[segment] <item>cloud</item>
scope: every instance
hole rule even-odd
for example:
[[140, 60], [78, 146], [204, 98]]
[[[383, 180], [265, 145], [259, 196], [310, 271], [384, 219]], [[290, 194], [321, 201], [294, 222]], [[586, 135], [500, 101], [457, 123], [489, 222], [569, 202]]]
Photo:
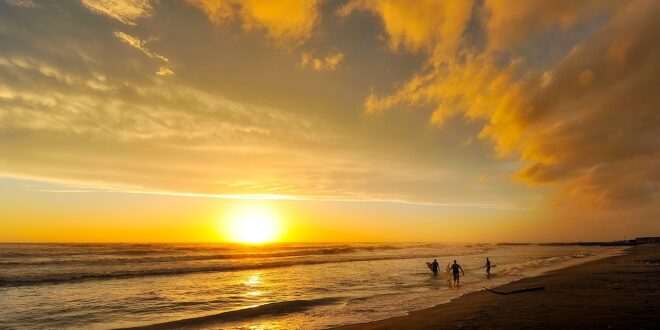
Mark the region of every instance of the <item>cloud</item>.
[[[537, 78], [524, 83], [521, 102], [516, 108], [519, 123], [525, 130], [518, 143], [522, 159], [529, 164], [516, 175], [521, 180], [532, 183], [564, 183], [564, 200], [602, 207], [660, 207], [660, 148], [660, 99], [652, 86], [660, 86], [660, 68], [657, 61], [660, 47], [654, 40], [660, 26], [653, 13], [660, 9], [659, 3], [652, 1], [634, 1], [622, 10], [597, 34], [568, 55], [551, 71], [552, 81], [543, 88], [538, 88]], [[498, 143], [506, 138], [500, 136], [498, 126], [492, 126], [490, 135]]]
[[233, 20], [240, 20], [243, 29], [247, 31], [264, 31], [271, 39], [287, 43], [301, 43], [311, 36], [313, 30], [320, 17], [318, 7], [321, 2], [320, 0], [294, 0], [272, 1], [248, 0], [187, 0], [193, 5], [202, 9], [211, 21], [216, 24], [221, 25]]
[[[174, 84], [161, 85], [155, 80], [135, 84], [127, 80], [114, 78], [98, 73], [88, 76], [78, 73], [64, 71], [32, 57], [16, 57], [12, 58], [0, 58], [0, 66], [6, 75], [31, 82], [30, 86], [11, 86], [3, 76], [0, 80], [0, 100], [4, 110], [0, 115], [0, 128], [8, 130], [19, 130], [70, 133], [116, 139], [122, 141], [174, 141], [179, 138], [184, 141], [197, 140], [201, 143], [211, 141], [249, 140], [250, 135], [256, 137], [277, 135], [278, 127], [287, 127], [288, 133], [299, 132], [298, 139], [310, 139], [323, 130], [316, 128], [309, 128], [310, 124], [268, 108], [248, 106], [186, 86]], [[44, 94], [39, 91], [45, 87], [51, 92]], [[131, 97], [125, 97], [128, 91]]]
[[560, 0], [521, 1], [509, 0], [484, 0], [484, 7], [486, 14], [484, 19], [488, 35], [489, 46], [494, 49], [501, 49], [524, 42], [531, 36], [546, 30], [556, 28], [567, 30], [579, 22], [605, 14], [611, 11], [622, 3], [618, 1], [606, 0], [586, 0], [582, 1]]
[[[483, 198], [477, 186], [458, 186], [464, 175], [378, 151], [369, 146], [363, 149], [354, 132], [337, 131], [325, 121], [275, 108], [234, 101], [221, 95], [182, 84], [176, 78], [163, 80], [148, 75], [137, 82], [115, 72], [107, 72], [101, 65], [88, 72], [71, 71], [27, 55], [0, 59], [0, 147], [5, 156], [0, 159], [0, 174], [11, 177], [95, 187], [116, 191], [233, 198], [245, 195], [327, 200], [393, 201], [407, 203], [512, 209], [515, 205], [506, 198]], [[437, 187], [458, 187], [438, 192]], [[127, 54], [142, 59], [141, 53]], [[25, 84], [11, 84], [10, 81], [19, 81]], [[125, 55], [117, 60], [127, 60]]]
[[[497, 41], [505, 26], [488, 23], [494, 16], [523, 28], [545, 12], [521, 8], [522, 14], [498, 13], [489, 2], [443, 2], [349, 1], [335, 6], [312, 2], [191, 1], [215, 24], [239, 23], [246, 31], [257, 31], [278, 42], [316, 49], [303, 54], [268, 47], [256, 33], [237, 36], [209, 31], [206, 19], [191, 21], [189, 3], [166, 4], [173, 15], [151, 15], [151, 6], [166, 3], [147, 2], [142, 13], [107, 22], [92, 21], [78, 3], [39, 2], [37, 10], [25, 10], [2, 3], [0, 30], [3, 40], [0, 50], [0, 172], [6, 175], [81, 183], [124, 190], [181, 194], [299, 196], [344, 200], [366, 199], [461, 205], [532, 205], [556, 187], [562, 190], [556, 201], [596, 206], [652, 207], [657, 204], [657, 98], [650, 92], [657, 84], [657, 46], [649, 35], [657, 26], [648, 13], [658, 12], [654, 2], [633, 1], [618, 11], [579, 9], [576, 15], [563, 12], [536, 19], [544, 24], [528, 27], [529, 33]], [[292, 60], [313, 71], [343, 69], [331, 75], [311, 75], [291, 68]], [[327, 18], [332, 24], [320, 24], [320, 7], [332, 15], [339, 14], [350, 19]], [[557, 44], [562, 44], [542, 62], [533, 56]], [[344, 66], [343, 51], [319, 52], [339, 47], [357, 61]], [[385, 39], [361, 41], [379, 28]], [[118, 23], [134, 24], [149, 15], [148, 24], [130, 27]], [[359, 102], [364, 101], [364, 111], [377, 116], [360, 117]], [[514, 176], [527, 185], [512, 186], [510, 176]], [[400, 107], [418, 112], [393, 112]], [[177, 59], [177, 76], [170, 63]]]
[[31, 0], [4, 0], [8, 3], [13, 6], [27, 8], [35, 8], [36, 6], [36, 4]]
[[[0, 11], [3, 42], [0, 46], [0, 117], [0, 175], [19, 178], [30, 178], [124, 191], [179, 194], [236, 196], [240, 195], [299, 196], [316, 199], [434, 202], [465, 205], [509, 205], [511, 201], [495, 198], [477, 198], [484, 193], [472, 187], [462, 189], [463, 194], [437, 192], [437, 187], [455, 186], [460, 176], [427, 164], [416, 164], [415, 159], [402, 159], [364, 141], [366, 137], [353, 127], [345, 127], [336, 112], [328, 116], [321, 112], [336, 106], [324, 102], [337, 97], [324, 90], [325, 99], [311, 97], [300, 105], [293, 104], [306, 97], [299, 94], [276, 107], [260, 100], [268, 91], [261, 86], [246, 84], [243, 88], [260, 97], [231, 97], [225, 94], [227, 88], [191, 80], [189, 72], [163, 80], [152, 73], [169, 64], [169, 58], [154, 50], [150, 40], [157, 38], [159, 49], [186, 48], [154, 30], [150, 26], [171, 25], [171, 21], [159, 22], [156, 14], [148, 24], [134, 30], [155, 37], [144, 39], [134, 32], [118, 30], [115, 24], [89, 24], [88, 15], [75, 3], [59, 4], [43, 2], [38, 10]], [[309, 85], [308, 77], [298, 82], [294, 80], [301, 70], [281, 70], [277, 82]], [[181, 67], [207, 69], [216, 56], [206, 60], [182, 62]], [[321, 55], [326, 67], [340, 63], [338, 52]], [[210, 54], [219, 49], [232, 52], [234, 48], [195, 48], [195, 54]], [[253, 59], [239, 51], [234, 54], [245, 64]], [[258, 78], [245, 73], [245, 80], [251, 82]], [[419, 172], [427, 173], [423, 181], [417, 177]], [[272, 69], [282, 61], [263, 68]], [[67, 24], [60, 24], [63, 18], [70, 19]], [[232, 65], [244, 68], [250, 65]]]
[[352, 0], [338, 10], [341, 16], [346, 16], [356, 11], [364, 11], [377, 15], [382, 21], [389, 38], [389, 44], [392, 49], [403, 47], [414, 51], [424, 49], [452, 50], [457, 46], [466, 24], [470, 17], [473, 4], [472, 0], [460, 1], [445, 1], [423, 0], [411, 2], [394, 0]]
[[153, 59], [159, 60], [165, 63], [166, 65], [159, 68], [156, 74], [160, 76], [168, 76], [174, 74], [171, 65], [169, 65], [170, 60], [164, 56], [156, 53], [147, 48], [145, 44], [146, 42], [138, 38], [117, 30], [114, 34], [118, 39], [136, 49], [140, 51], [144, 54]]
[[334, 51], [323, 57], [315, 57], [312, 53], [306, 52], [302, 53], [300, 65], [304, 68], [308, 67], [316, 71], [331, 70], [335, 70], [337, 66], [342, 60], [344, 56], [343, 52], [338, 51]]
[[125, 24], [131, 25], [135, 25], [137, 19], [151, 15], [152, 8], [150, 0], [81, 0], [82, 4], [89, 9], [96, 13], [108, 16]]
[[418, 108], [428, 106], [434, 107], [431, 117], [431, 123], [442, 126], [448, 117], [462, 114], [471, 119], [481, 118], [491, 112], [494, 107], [506, 107], [507, 100], [503, 97], [510, 88], [516, 89], [511, 80], [511, 76], [517, 69], [519, 63], [515, 61], [504, 67], [500, 65], [492, 58], [486, 54], [465, 53], [461, 60], [451, 59], [444, 61], [442, 66], [429, 65], [423, 70], [412, 77], [404, 86], [394, 94], [382, 97], [373, 93], [365, 100], [365, 111], [369, 113], [378, 113], [397, 106]]
[[[432, 108], [431, 124], [442, 125], [451, 117], [458, 116], [485, 123], [480, 137], [493, 143], [497, 155], [501, 157], [517, 157], [524, 166], [516, 175], [519, 180], [532, 184], [559, 185], [563, 190], [557, 202], [603, 208], [658, 208], [660, 204], [660, 145], [659, 116], [660, 100], [653, 89], [660, 84], [657, 58], [660, 52], [655, 36], [660, 27], [653, 14], [659, 11], [658, 2], [641, 0], [628, 2], [583, 42], [566, 53], [547, 69], [539, 70], [529, 64], [526, 57], [501, 48], [523, 42], [531, 34], [561, 26], [567, 28], [587, 16], [603, 13], [594, 7], [606, 7], [610, 2], [546, 2], [525, 4], [487, 1], [486, 35], [492, 47], [482, 50], [477, 47], [458, 47], [452, 50], [445, 45], [435, 45], [432, 32], [413, 34], [412, 30], [385, 28], [390, 36], [392, 46], [403, 44], [412, 49], [431, 43], [426, 65], [398, 90], [390, 95], [380, 96], [373, 91], [365, 100], [365, 112], [380, 113], [392, 108]], [[383, 20], [389, 20], [386, 10], [380, 10]], [[516, 33], [509, 29], [519, 29], [525, 33]]]
[[[320, 124], [276, 108], [259, 106], [233, 101], [215, 93], [211, 93], [170, 80], [166, 83], [155, 78], [135, 82], [99, 67], [94, 68], [94, 73], [69, 71], [27, 55], [22, 57], [0, 58], [0, 137], [0, 148], [6, 153], [0, 162], [0, 173], [14, 177], [33, 177], [42, 180], [85, 184], [125, 191], [141, 191], [201, 194], [248, 195], [256, 194], [318, 196], [346, 196], [344, 189], [367, 189], [364, 182], [353, 178], [369, 170], [343, 170], [346, 157], [329, 158], [321, 151], [345, 138]], [[11, 81], [24, 82], [15, 85]]]

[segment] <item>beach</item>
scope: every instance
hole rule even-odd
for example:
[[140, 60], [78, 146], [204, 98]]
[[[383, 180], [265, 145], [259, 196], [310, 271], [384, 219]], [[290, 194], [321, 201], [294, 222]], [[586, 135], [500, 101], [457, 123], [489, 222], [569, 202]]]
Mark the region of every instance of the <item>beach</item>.
[[624, 255], [611, 257], [553, 271], [540, 276], [527, 278], [498, 287], [497, 292], [509, 292], [528, 288], [543, 287], [543, 290], [501, 295], [484, 290], [467, 294], [448, 303], [409, 313], [409, 315], [372, 322], [346, 326], [337, 329], [369, 330], [374, 329], [468, 329], [485, 328], [514, 329], [566, 328], [596, 329], [654, 329], [660, 325], [660, 244], [644, 244], [629, 248]]
[[[0, 244], [0, 298], [8, 302], [0, 312], [3, 327], [25, 329], [66, 328], [107, 329], [138, 327], [161, 328], [272, 329], [324, 329], [397, 317], [452, 301], [463, 295], [482, 290], [483, 286], [496, 287], [574, 264], [623, 253], [624, 247], [530, 244], [356, 243], [279, 243], [262, 245], [218, 244]], [[443, 267], [456, 258], [465, 270], [460, 289], [448, 287], [445, 272], [434, 277], [425, 263], [437, 258]], [[483, 267], [487, 256], [494, 262], [493, 276], [487, 277]]]

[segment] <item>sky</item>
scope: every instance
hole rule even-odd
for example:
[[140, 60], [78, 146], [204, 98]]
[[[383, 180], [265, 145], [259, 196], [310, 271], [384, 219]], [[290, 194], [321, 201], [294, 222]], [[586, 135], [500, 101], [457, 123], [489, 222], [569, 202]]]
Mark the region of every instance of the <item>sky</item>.
[[135, 0], [0, 0], [0, 242], [224, 242], [223, 224], [236, 208], [266, 208], [281, 224], [283, 241], [421, 241], [466, 242], [612, 240], [660, 234], [660, 41], [660, 1], [536, 0], [424, 1], [380, 0], [197, 0], [179, 1]]

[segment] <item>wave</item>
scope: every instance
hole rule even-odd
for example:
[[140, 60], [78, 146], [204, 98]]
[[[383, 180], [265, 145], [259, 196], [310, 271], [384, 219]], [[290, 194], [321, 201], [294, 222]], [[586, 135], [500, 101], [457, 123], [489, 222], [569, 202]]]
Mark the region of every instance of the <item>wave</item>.
[[199, 327], [213, 323], [223, 323], [268, 315], [286, 314], [304, 311], [313, 307], [338, 303], [342, 299], [336, 298], [321, 298], [310, 300], [296, 300], [266, 304], [254, 307], [204, 316], [184, 319], [135, 327], [125, 328], [123, 329], [131, 329], [135, 330], [140, 329], [148, 330], [169, 329], [187, 327]]
[[[83, 264], [88, 265], [105, 265], [135, 263], [164, 262], [199, 261], [234, 259], [267, 258], [277, 258], [322, 255], [332, 255], [374, 251], [379, 250], [390, 250], [401, 249], [401, 247], [391, 246], [366, 246], [362, 247], [336, 247], [326, 248], [304, 249], [278, 252], [232, 253], [197, 255], [179, 255], [155, 256], [140, 258], [109, 258], [87, 259], [54, 260], [38, 261], [0, 261], [0, 265], [9, 266], [34, 266], [57, 265]], [[142, 251], [122, 251], [121, 254], [141, 254]], [[112, 252], [118, 254], [120, 252]]]
[[31, 276], [20, 278], [0, 278], [0, 287], [8, 287], [38, 285], [97, 280], [121, 279], [151, 276], [163, 276], [180, 275], [196, 273], [224, 272], [245, 270], [275, 268], [303, 265], [311, 265], [335, 263], [344, 263], [366, 261], [391, 260], [396, 259], [413, 259], [426, 257], [428, 255], [409, 255], [405, 256], [398, 255], [394, 256], [377, 256], [356, 258], [337, 260], [285, 260], [255, 264], [222, 266], [215, 265], [211, 266], [185, 267], [177, 268], [164, 268], [137, 270], [134, 271], [126, 270], [102, 273], [68, 273], [50, 274], [42, 276]]
[[[130, 250], [102, 252], [98, 251], [90, 252], [70, 252], [58, 254], [52, 253], [48, 255], [32, 254], [28, 252], [16, 254], [16, 257], [29, 257], [37, 260], [0, 260], [0, 266], [46, 266], [69, 265], [100, 266], [155, 263], [222, 260], [299, 257], [306, 256], [338, 255], [354, 253], [410, 249], [421, 249], [442, 248], [442, 245], [434, 244], [402, 245], [350, 246], [340, 245], [329, 247], [305, 246], [277, 247], [278, 252], [260, 252], [261, 248], [256, 252], [242, 252], [243, 250], [224, 248], [219, 250], [229, 250], [230, 252], [218, 254], [206, 254], [162, 255], [164, 251], [154, 250], [148, 252], [141, 250]], [[79, 255], [86, 256], [137, 255], [149, 254], [153, 256], [139, 257], [76, 258], [60, 259]], [[462, 256], [486, 253], [490, 248], [479, 248], [469, 244], [468, 247], [474, 249], [468, 253], [461, 253]], [[217, 252], [218, 248], [208, 249], [179, 249], [185, 252], [195, 252], [211, 250]], [[437, 251], [436, 254], [428, 254], [429, 258], [433, 255], [441, 257], [450, 256], [454, 254]], [[38, 260], [56, 255], [58, 259]]]
[[521, 276], [526, 272], [531, 270], [558, 264], [572, 259], [578, 259], [593, 256], [593, 253], [580, 253], [573, 255], [555, 256], [551, 256], [528, 261], [527, 262], [510, 264], [506, 266], [500, 268], [497, 272], [498, 275], [515, 276]]
[[[290, 245], [266, 247], [271, 252], [258, 252], [265, 250], [261, 246], [256, 253], [243, 253], [250, 248], [234, 248], [232, 253], [197, 255], [173, 255], [132, 258], [109, 258], [95, 259], [12, 261], [0, 261], [0, 266], [5, 266], [5, 271], [14, 268], [10, 273], [21, 275], [3, 276], [0, 272], [0, 287], [25, 286], [85, 281], [131, 278], [154, 276], [180, 275], [196, 273], [224, 272], [285, 267], [291, 266], [385, 260], [397, 260], [436, 257], [444, 257], [454, 255], [456, 251], [432, 251], [431, 248], [444, 248], [443, 244], [382, 244], [374, 245], [370, 244], [296, 245]], [[61, 266], [74, 266], [81, 271], [59, 271], [43, 269], [49, 273], [39, 272], [39, 268], [30, 269], [34, 266], [38, 267]], [[361, 252], [398, 250], [405, 250], [414, 249], [406, 253], [350, 254]], [[474, 248], [461, 256], [483, 253], [483, 248]], [[201, 250], [195, 246], [188, 245], [186, 252]], [[238, 262], [218, 263], [212, 261], [235, 260]], [[342, 257], [322, 258], [330, 255], [338, 255]], [[202, 250], [216, 246], [201, 246]], [[135, 251], [135, 246], [130, 246], [130, 252]], [[144, 266], [137, 269], [129, 265]], [[195, 263], [195, 261], [208, 261], [205, 263]], [[186, 246], [177, 246], [178, 249]]]

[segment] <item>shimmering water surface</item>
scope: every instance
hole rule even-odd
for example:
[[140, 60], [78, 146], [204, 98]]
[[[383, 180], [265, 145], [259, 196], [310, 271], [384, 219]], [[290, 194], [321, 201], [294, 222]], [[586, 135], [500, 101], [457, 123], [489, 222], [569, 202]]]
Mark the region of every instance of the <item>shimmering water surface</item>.
[[[395, 316], [448, 301], [468, 292], [499, 285], [586, 257], [619, 252], [619, 248], [560, 246], [471, 244], [276, 244], [257, 246], [221, 244], [0, 244], [0, 328], [40, 329], [53, 328], [74, 328], [97, 329], [137, 326], [217, 314], [217, 322], [212, 327], [227, 329], [264, 329], [273, 328], [314, 329], [369, 321]], [[456, 258], [466, 271], [461, 288], [449, 288], [445, 274], [433, 277], [424, 263], [437, 257], [443, 267]], [[496, 266], [490, 278], [486, 277], [483, 267], [487, 255]]]

